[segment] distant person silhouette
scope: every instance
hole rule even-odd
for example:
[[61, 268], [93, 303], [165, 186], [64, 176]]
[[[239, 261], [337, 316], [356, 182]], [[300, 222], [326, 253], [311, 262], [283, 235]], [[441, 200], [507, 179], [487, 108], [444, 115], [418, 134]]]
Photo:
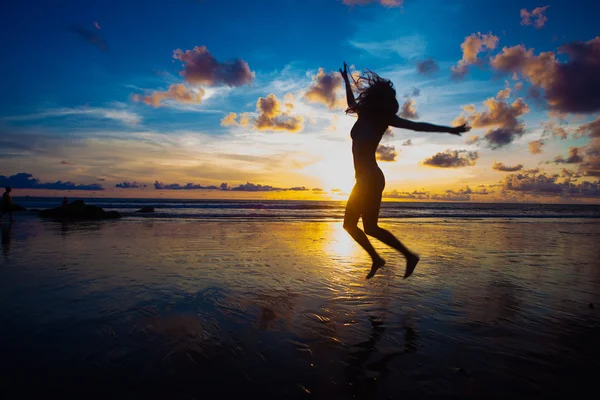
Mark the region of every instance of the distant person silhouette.
[[[366, 278], [372, 278], [380, 267], [385, 266], [385, 261], [379, 256], [366, 235], [372, 236], [402, 253], [406, 259], [406, 267], [404, 278], [408, 278], [413, 272], [419, 260], [419, 256], [410, 251], [388, 231], [378, 226], [379, 213], [385, 182], [384, 176], [376, 161], [376, 151], [384, 133], [389, 126], [424, 132], [443, 132], [458, 135], [471, 129], [464, 124], [457, 127], [441, 126], [403, 119], [398, 116], [399, 104], [396, 98], [396, 92], [391, 81], [382, 78], [373, 72], [368, 70], [356, 78], [352, 76], [353, 83], [359, 95], [355, 100], [345, 61], [342, 69], [339, 70], [345, 82], [348, 106], [346, 114], [358, 114], [358, 119], [351, 130], [352, 146], [356, 182], [347, 202], [344, 220], [344, 228], [368, 253], [372, 259], [372, 267]], [[357, 225], [362, 215], [364, 233]]]
[[2, 199], [0, 203], [0, 219], [5, 215], [3, 214], [8, 213], [10, 218], [10, 222], [13, 222], [12, 211], [13, 206], [12, 199], [10, 195], [12, 188], [9, 186], [7, 186], [4, 193], [3, 194]]

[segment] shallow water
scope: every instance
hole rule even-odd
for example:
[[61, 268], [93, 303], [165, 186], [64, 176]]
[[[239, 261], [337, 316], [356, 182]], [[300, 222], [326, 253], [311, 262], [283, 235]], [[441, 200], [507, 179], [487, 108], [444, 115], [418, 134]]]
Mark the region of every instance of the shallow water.
[[412, 278], [403, 281], [402, 258], [377, 243], [388, 264], [373, 280], [365, 281], [369, 259], [336, 222], [195, 221], [148, 219], [82, 223], [63, 223], [26, 218], [9, 227], [2, 224], [2, 253], [0, 257], [0, 363], [3, 391], [23, 395], [65, 393], [83, 397], [196, 399], [219, 395], [303, 398], [394, 398], [438, 394], [488, 395], [572, 393], [591, 386], [600, 362], [600, 266], [598, 260], [600, 225], [593, 219], [446, 220], [433, 218], [382, 222], [423, 258]]

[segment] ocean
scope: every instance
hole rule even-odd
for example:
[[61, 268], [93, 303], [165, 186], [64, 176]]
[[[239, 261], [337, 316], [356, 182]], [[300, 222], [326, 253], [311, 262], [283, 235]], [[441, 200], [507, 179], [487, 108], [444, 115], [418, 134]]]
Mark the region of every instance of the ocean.
[[[83, 198], [86, 203], [96, 205], [108, 210], [118, 210], [125, 218], [167, 218], [190, 219], [218, 219], [225, 218], [248, 219], [291, 220], [315, 220], [343, 219], [344, 213], [345, 201], [239, 200], [223, 200], [155, 199]], [[478, 203], [390, 202], [383, 202], [379, 217], [384, 219], [421, 218], [459, 218], [482, 219], [495, 218], [510, 219], [533, 218], [600, 218], [600, 205], [587, 204]], [[59, 206], [62, 199], [42, 197], [15, 197], [14, 202], [29, 209], [43, 209]], [[155, 212], [151, 214], [141, 214], [134, 211], [146, 206], [154, 207]]]

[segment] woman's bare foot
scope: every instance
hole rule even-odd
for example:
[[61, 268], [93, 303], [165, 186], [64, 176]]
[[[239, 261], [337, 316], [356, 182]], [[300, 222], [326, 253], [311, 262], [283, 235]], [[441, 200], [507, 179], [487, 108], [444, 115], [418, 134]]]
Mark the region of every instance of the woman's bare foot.
[[420, 259], [418, 255], [412, 254], [412, 255], [407, 257], [406, 271], [405, 272], [403, 279], [405, 279], [412, 275], [416, 267], [416, 266]]
[[384, 266], [386, 262], [381, 258], [377, 259], [379, 260], [374, 260], [372, 265], [371, 270], [367, 276], [366, 275], [366, 279], [369, 279], [373, 277], [376, 273], [379, 268]]

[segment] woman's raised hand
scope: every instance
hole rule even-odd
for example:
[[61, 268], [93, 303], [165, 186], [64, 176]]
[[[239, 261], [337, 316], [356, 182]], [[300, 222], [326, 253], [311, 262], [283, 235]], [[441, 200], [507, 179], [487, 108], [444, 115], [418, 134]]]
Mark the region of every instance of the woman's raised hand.
[[454, 134], [460, 136], [462, 132], [463, 133], [467, 132], [471, 130], [471, 127], [466, 125], [467, 124], [462, 124], [462, 125], [455, 127], [451, 128], [451, 131], [448, 133]]
[[344, 79], [348, 79], [347, 64], [345, 61], [343, 64], [343, 71], [340, 67], [339, 71]]

